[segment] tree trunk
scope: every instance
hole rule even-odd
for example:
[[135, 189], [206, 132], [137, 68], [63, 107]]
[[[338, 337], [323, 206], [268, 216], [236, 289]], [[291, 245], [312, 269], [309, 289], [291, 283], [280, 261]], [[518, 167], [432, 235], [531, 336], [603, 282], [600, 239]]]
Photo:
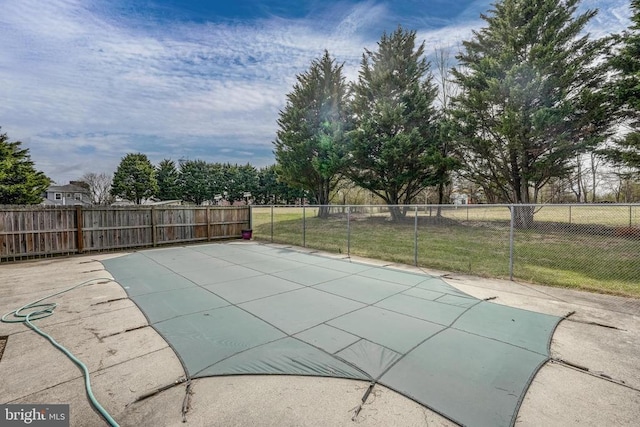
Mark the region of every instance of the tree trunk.
[[444, 190], [445, 184], [441, 181], [438, 185], [438, 204], [436, 217], [441, 217], [442, 215], [442, 206], [444, 199]]
[[400, 198], [399, 193], [397, 189], [390, 192], [386, 192], [386, 196], [384, 199], [387, 203], [390, 209], [391, 217], [393, 222], [399, 222], [405, 217], [406, 211], [404, 207], [400, 205]]
[[325, 219], [329, 217], [330, 211], [330, 207], [327, 205], [320, 205], [318, 211], [317, 217]]
[[318, 202], [319, 206], [317, 217], [325, 219], [329, 217], [330, 210], [329, 206], [329, 182], [323, 181], [318, 189], [318, 193], [316, 194], [316, 198]]
[[534, 223], [534, 206], [526, 205], [513, 205], [514, 213], [514, 224], [515, 228], [520, 229], [528, 229], [532, 227]]
[[404, 210], [401, 206], [395, 205], [389, 205], [391, 216], [393, 222], [398, 222], [402, 220], [405, 216], [405, 208]]

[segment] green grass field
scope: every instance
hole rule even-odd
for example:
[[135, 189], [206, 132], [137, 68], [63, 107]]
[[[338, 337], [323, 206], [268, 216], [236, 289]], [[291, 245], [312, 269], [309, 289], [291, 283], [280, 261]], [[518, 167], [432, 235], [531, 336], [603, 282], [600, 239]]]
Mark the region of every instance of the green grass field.
[[[514, 230], [514, 278], [521, 281], [620, 295], [640, 297], [640, 239], [621, 236], [594, 234], [580, 228], [565, 229], [550, 226], [554, 223], [568, 224], [567, 206], [544, 208], [536, 213], [535, 218], [540, 227], [529, 230]], [[406, 223], [391, 223], [375, 213], [355, 214], [351, 216], [349, 239], [346, 215], [337, 212], [328, 219], [315, 218], [316, 210], [312, 208], [303, 208], [273, 208], [273, 228], [271, 224], [271, 208], [253, 208], [253, 229], [255, 239], [289, 244], [409, 264], [414, 264], [414, 220], [415, 212], [410, 210]], [[509, 210], [503, 207], [467, 209], [463, 208], [449, 208], [442, 212], [445, 221], [438, 221], [433, 210], [430, 217], [428, 210], [418, 212], [418, 266], [487, 277], [509, 278]], [[625, 207], [596, 207], [589, 215], [586, 209], [572, 207], [572, 224], [605, 224], [610, 227], [628, 227], [629, 209]], [[637, 213], [632, 211], [632, 222]]]

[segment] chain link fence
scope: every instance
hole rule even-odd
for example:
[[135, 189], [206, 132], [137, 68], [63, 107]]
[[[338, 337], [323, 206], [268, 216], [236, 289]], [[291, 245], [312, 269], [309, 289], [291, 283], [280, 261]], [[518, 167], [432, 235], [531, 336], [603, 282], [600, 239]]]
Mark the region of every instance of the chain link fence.
[[401, 221], [392, 221], [389, 205], [330, 205], [326, 218], [318, 218], [320, 206], [253, 206], [252, 211], [253, 237], [259, 240], [295, 245], [349, 255], [369, 257], [434, 269], [596, 291], [607, 293], [640, 297], [640, 204], [582, 204], [578, 205], [409, 205], [396, 207], [405, 215]]

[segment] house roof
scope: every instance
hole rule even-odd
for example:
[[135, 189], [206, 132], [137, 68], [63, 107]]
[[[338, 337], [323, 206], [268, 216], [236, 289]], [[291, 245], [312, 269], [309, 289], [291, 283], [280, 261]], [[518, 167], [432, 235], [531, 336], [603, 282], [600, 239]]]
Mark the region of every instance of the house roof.
[[77, 185], [71, 184], [68, 184], [64, 185], [54, 185], [50, 186], [47, 190], [49, 192], [65, 192], [84, 193], [88, 193], [89, 191], [85, 188]]

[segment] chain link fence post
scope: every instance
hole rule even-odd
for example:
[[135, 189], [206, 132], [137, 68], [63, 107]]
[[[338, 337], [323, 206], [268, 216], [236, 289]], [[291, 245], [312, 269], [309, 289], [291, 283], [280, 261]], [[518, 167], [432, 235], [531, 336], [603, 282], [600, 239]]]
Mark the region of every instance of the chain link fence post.
[[347, 256], [350, 257], [350, 222], [351, 206], [347, 206], [347, 213], [346, 211], [347, 217]]
[[511, 215], [510, 221], [509, 254], [509, 277], [511, 281], [513, 281], [514, 273], [514, 245], [515, 211], [515, 206], [511, 204], [509, 208]]
[[271, 212], [271, 222], [270, 227], [271, 239], [271, 243], [275, 242], [274, 241], [274, 207], [275, 206], [271, 205], [270, 214]]
[[570, 205], [568, 206], [569, 212], [569, 224], [573, 223], [572, 222], [572, 206]]
[[416, 204], [415, 209], [414, 230], [414, 266], [418, 266], [418, 207]]

